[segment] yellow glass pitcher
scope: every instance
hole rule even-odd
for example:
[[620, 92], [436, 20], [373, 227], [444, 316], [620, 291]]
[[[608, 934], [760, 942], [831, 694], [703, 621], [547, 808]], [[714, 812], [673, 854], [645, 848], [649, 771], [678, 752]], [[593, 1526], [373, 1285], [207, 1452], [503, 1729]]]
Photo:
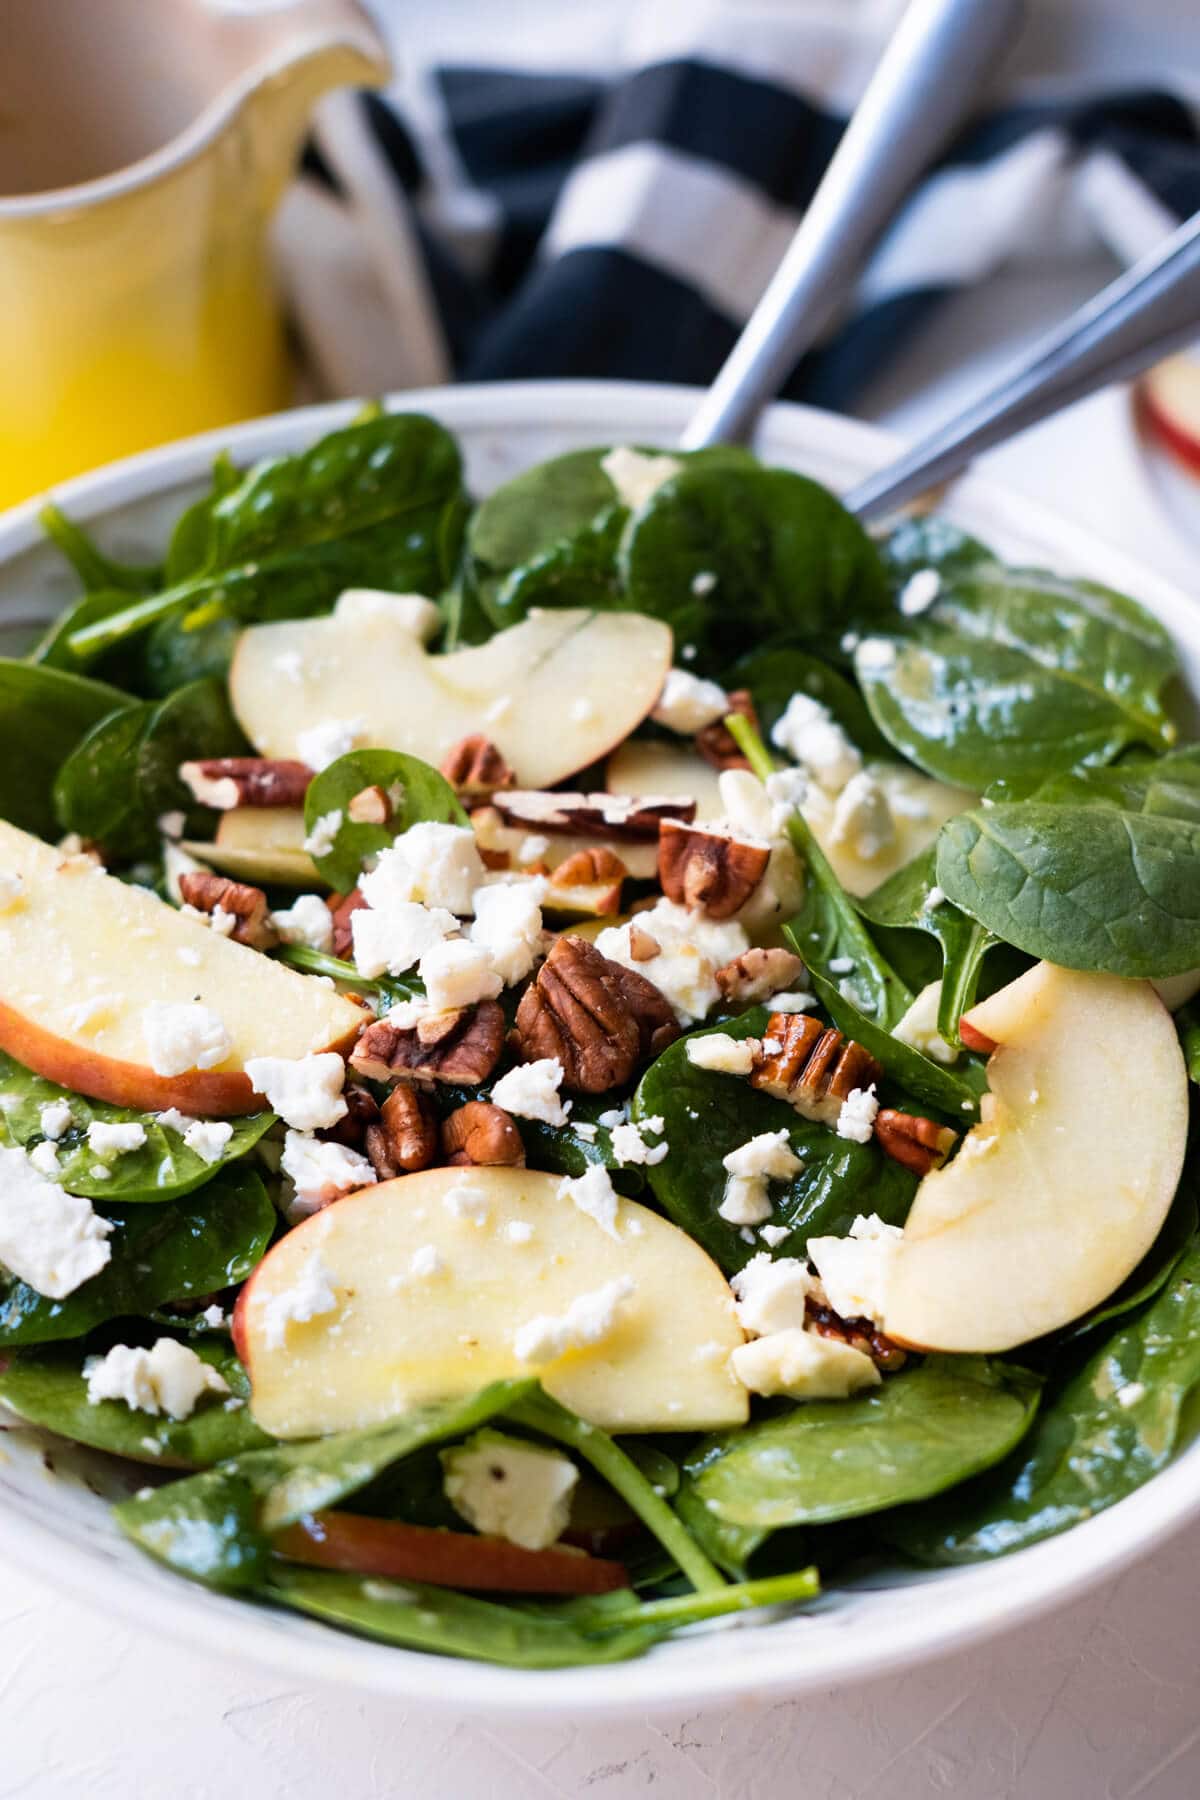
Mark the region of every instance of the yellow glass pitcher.
[[278, 407], [289, 398], [282, 323], [270, 267], [268, 221], [294, 166], [313, 107], [324, 92], [341, 85], [379, 85], [388, 73], [379, 33], [353, 0], [31, 0], [3, 0], [0, 58], [0, 507], [120, 454]]

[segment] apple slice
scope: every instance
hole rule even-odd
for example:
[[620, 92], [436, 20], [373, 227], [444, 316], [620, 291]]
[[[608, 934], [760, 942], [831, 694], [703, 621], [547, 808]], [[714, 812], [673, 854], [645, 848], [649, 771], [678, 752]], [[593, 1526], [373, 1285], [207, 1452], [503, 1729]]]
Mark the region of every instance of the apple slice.
[[618, 747], [608, 759], [605, 772], [605, 785], [610, 793], [629, 796], [656, 795], [695, 800], [697, 821], [713, 822], [723, 815], [718, 782], [718, 771], [690, 748], [652, 739], [630, 739]]
[[[289, 1232], [259, 1265], [238, 1300], [234, 1338], [251, 1377], [253, 1417], [270, 1434], [288, 1439], [368, 1425], [432, 1399], [467, 1394], [498, 1378], [537, 1372], [546, 1391], [596, 1425], [619, 1431], [714, 1429], [746, 1420], [748, 1397], [727, 1366], [730, 1352], [743, 1341], [725, 1281], [717, 1267], [691, 1238], [657, 1214], [623, 1198], [605, 1225], [560, 1194], [561, 1177], [544, 1172], [492, 1167], [435, 1169], [385, 1182], [339, 1201]], [[601, 1341], [534, 1366], [516, 1356], [514, 1334], [540, 1314], [559, 1318], [572, 1303], [625, 1276], [634, 1286]], [[296, 1322], [310, 1307], [288, 1308], [293, 1293], [329, 1295], [329, 1309]]]
[[220, 815], [214, 842], [186, 841], [181, 847], [191, 855], [236, 880], [254, 883], [272, 883], [309, 889], [326, 885], [303, 846], [306, 835], [303, 814], [298, 808], [238, 808]]
[[1200, 474], [1200, 359], [1186, 351], [1167, 358], [1149, 371], [1137, 388], [1138, 408], [1143, 423], [1168, 451], [1193, 474]]
[[1149, 983], [1061, 969], [1043, 962], [967, 1014], [973, 1040], [993, 1043], [984, 1121], [972, 1128], [951, 1164], [923, 1178], [888, 1275], [880, 1323], [887, 1334], [912, 1347], [953, 1352], [1003, 1352], [1070, 1323], [1107, 1297], [1134, 1270], [1162, 1227], [1180, 1178], [1188, 1133], [1188, 1083], [1180, 1046], [1169, 1015]]
[[815, 784], [811, 784], [801, 811], [844, 889], [854, 897], [864, 896], [933, 844], [944, 822], [978, 802], [975, 794], [934, 780], [913, 769], [897, 764], [881, 762], [868, 765], [867, 772], [882, 788], [894, 826], [894, 839], [867, 859], [859, 855], [853, 842], [836, 835], [836, 800]]
[[633, 880], [654, 880], [657, 872], [657, 840], [647, 841], [607, 839], [578, 833], [550, 831], [529, 826], [507, 824], [495, 806], [477, 807], [469, 817], [481, 850], [508, 855], [510, 868], [518, 870], [534, 865], [543, 865], [552, 872], [581, 850], [609, 849], [619, 857]]
[[384, 613], [353, 620], [331, 617], [250, 627], [238, 641], [230, 673], [230, 695], [237, 719], [261, 755], [295, 758], [302, 732], [329, 720], [360, 721], [364, 745], [408, 752], [436, 765], [465, 736], [481, 732], [498, 748], [524, 788], [551, 787], [604, 756], [639, 724], [655, 704], [671, 660], [672, 632], [664, 623], [637, 613], [546, 610], [474, 647], [437, 657]]
[[[248, 1057], [298, 1058], [317, 1051], [348, 1048], [363, 1022], [361, 1009], [323, 985], [230, 940], [170, 906], [146, 890], [110, 877], [85, 858], [65, 858], [60, 851], [0, 821], [0, 871], [20, 877], [21, 888], [0, 917], [0, 1047], [40, 1075], [85, 1094], [131, 1108], [223, 1116], [248, 1112], [261, 1103], [242, 1068]], [[162, 1076], [151, 1068], [141, 1015], [151, 1003], [198, 1003], [218, 1014], [231, 1040], [230, 1054], [215, 1068]]]

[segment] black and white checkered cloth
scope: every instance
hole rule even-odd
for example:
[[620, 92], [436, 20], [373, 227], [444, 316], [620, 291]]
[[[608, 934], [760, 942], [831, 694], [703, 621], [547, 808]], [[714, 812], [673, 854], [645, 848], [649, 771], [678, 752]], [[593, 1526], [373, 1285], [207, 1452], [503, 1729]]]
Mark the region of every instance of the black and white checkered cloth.
[[[389, 94], [347, 100], [314, 144], [284, 238], [295, 312], [324, 385], [345, 392], [440, 379], [577, 376], [709, 382], [770, 278], [821, 175], [881, 44], [816, 10], [751, 2], [676, 10], [671, 30], [656, 32], [644, 58], [595, 76], [520, 66], [520, 31], [514, 32], [514, 66], [444, 62]], [[912, 194], [826, 340], [793, 372], [786, 394], [845, 411], [946, 295], [1012, 266], [1108, 249], [1127, 262], [1200, 205], [1200, 109], [1183, 96], [1187, 69], [1179, 69], [1180, 93], [1141, 84], [1094, 93], [998, 90]], [[1186, 38], [1200, 63], [1200, 24]]]

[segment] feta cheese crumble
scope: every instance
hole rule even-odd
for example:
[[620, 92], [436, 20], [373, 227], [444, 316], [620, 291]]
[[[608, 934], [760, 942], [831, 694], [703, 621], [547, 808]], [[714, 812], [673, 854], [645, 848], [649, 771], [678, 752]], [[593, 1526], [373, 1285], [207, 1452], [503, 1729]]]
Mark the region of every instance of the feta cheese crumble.
[[229, 1057], [232, 1047], [232, 1039], [221, 1017], [211, 1008], [196, 1002], [157, 1002], [143, 1008], [141, 1016], [142, 1032], [152, 1070], [160, 1076], [175, 1076], [194, 1070], [210, 1070]]
[[543, 1122], [553, 1126], [562, 1126], [568, 1122], [569, 1111], [558, 1095], [564, 1075], [563, 1063], [557, 1058], [542, 1058], [529, 1063], [519, 1064], [504, 1075], [494, 1084], [491, 1094], [492, 1103], [515, 1116]]
[[227, 1121], [209, 1120], [196, 1120], [189, 1125], [184, 1134], [184, 1145], [208, 1165], [221, 1160], [233, 1136], [233, 1125]]
[[57, 1152], [54, 1142], [47, 1140], [37, 1144], [28, 1153], [28, 1159], [32, 1166], [42, 1175], [56, 1181], [60, 1173]]
[[130, 1410], [157, 1416], [164, 1414], [179, 1422], [190, 1417], [204, 1394], [229, 1394], [229, 1386], [225, 1379], [192, 1349], [174, 1339], [163, 1336], [149, 1349], [116, 1344], [102, 1357], [88, 1357], [83, 1366], [88, 1403], [93, 1406], [109, 1400], [122, 1403]]
[[916, 617], [927, 611], [937, 601], [941, 588], [941, 577], [934, 568], [924, 568], [916, 571], [911, 575], [901, 591], [898, 603], [900, 612], [907, 617]]
[[726, 691], [715, 682], [697, 677], [688, 671], [672, 668], [667, 673], [661, 693], [651, 714], [654, 722], [678, 734], [691, 736], [728, 714], [729, 702]]
[[942, 985], [939, 980], [924, 987], [901, 1018], [892, 1028], [892, 1036], [930, 1059], [949, 1066], [958, 1060], [958, 1051], [936, 1030]]
[[63, 1099], [42, 1104], [39, 1110], [39, 1126], [44, 1137], [56, 1142], [62, 1138], [70, 1128], [72, 1123], [72, 1112], [69, 1102]]
[[333, 945], [333, 921], [330, 909], [319, 895], [307, 894], [296, 898], [291, 907], [270, 913], [270, 920], [283, 943], [302, 945], [324, 953], [331, 953]]
[[830, 836], [833, 844], [846, 844], [862, 861], [872, 861], [896, 842], [896, 828], [886, 793], [880, 784], [867, 771], [860, 771], [850, 778], [835, 801]]
[[612, 1152], [620, 1166], [636, 1165], [655, 1166], [663, 1161], [669, 1153], [669, 1146], [666, 1142], [653, 1146], [647, 1145], [643, 1133], [648, 1131], [660, 1136], [664, 1128], [664, 1118], [660, 1115], [655, 1115], [637, 1123], [623, 1122], [612, 1127], [610, 1137]]
[[[690, 910], [663, 898], [652, 907], [638, 914], [634, 922], [606, 928], [595, 937], [596, 948], [605, 956], [651, 981], [664, 994], [681, 1024], [688, 1026], [704, 1018], [721, 996], [715, 972], [748, 950], [750, 941], [743, 926], [734, 920], [712, 921], [701, 910]], [[630, 934], [634, 925], [653, 937], [661, 949], [649, 962], [640, 962], [632, 955]]]
[[559, 1538], [568, 1525], [571, 1497], [579, 1477], [574, 1464], [561, 1453], [484, 1429], [460, 1445], [440, 1453], [446, 1497], [459, 1515], [483, 1535], [500, 1537], [530, 1550], [544, 1549]]
[[396, 902], [417, 901], [464, 916], [470, 913], [475, 892], [484, 885], [485, 870], [472, 829], [434, 821], [420, 821], [394, 840], [392, 845], [379, 853], [375, 867], [361, 878], [360, 889], [367, 904], [383, 912]]
[[761, 1251], [732, 1277], [730, 1285], [736, 1297], [735, 1310], [741, 1327], [751, 1336], [763, 1336], [790, 1328], [803, 1329], [805, 1324], [806, 1303], [815, 1286], [804, 1262], [794, 1258], [773, 1259]]
[[748, 1076], [752, 1070], [759, 1040], [752, 1038], [737, 1040], [727, 1033], [715, 1032], [705, 1036], [687, 1039], [686, 1052], [689, 1062], [700, 1069], [740, 1076]]
[[619, 503], [636, 512], [666, 482], [681, 472], [684, 466], [677, 458], [666, 454], [656, 455], [646, 454], [627, 446], [612, 448], [601, 460], [600, 467], [612, 484]]
[[791, 1328], [760, 1337], [732, 1351], [730, 1364], [736, 1376], [750, 1392], [765, 1396], [786, 1396], [797, 1400], [838, 1399], [880, 1383], [880, 1373], [869, 1356], [853, 1347], [811, 1331]]
[[424, 984], [429, 1005], [435, 1011], [448, 1011], [468, 1006], [480, 1000], [496, 998], [502, 990], [503, 980], [494, 970], [490, 953], [484, 946], [461, 939], [444, 939], [424, 953], [418, 965], [418, 972]]
[[343, 822], [344, 815], [340, 809], [334, 809], [318, 817], [303, 842], [303, 848], [312, 857], [318, 860], [333, 851], [335, 840]]
[[491, 1203], [486, 1193], [464, 1181], [454, 1185], [443, 1195], [443, 1207], [454, 1217], [466, 1220], [480, 1230], [487, 1224], [491, 1215]]
[[903, 1235], [901, 1228], [886, 1223], [876, 1215], [858, 1216], [853, 1223], [848, 1236], [810, 1238], [805, 1248], [809, 1259], [817, 1271], [830, 1305], [842, 1318], [867, 1318], [877, 1325], [883, 1322], [888, 1279]]
[[318, 774], [341, 757], [361, 745], [369, 730], [367, 722], [362, 717], [349, 720], [325, 720], [299, 733], [296, 740], [296, 757]]
[[519, 1328], [514, 1337], [514, 1351], [519, 1361], [536, 1366], [551, 1363], [572, 1350], [589, 1348], [603, 1341], [615, 1329], [621, 1307], [636, 1293], [636, 1285], [630, 1277], [624, 1276], [606, 1283], [598, 1289], [578, 1296], [560, 1316], [538, 1315]]
[[288, 1130], [280, 1161], [280, 1169], [292, 1182], [295, 1192], [287, 1214], [292, 1221], [309, 1216], [346, 1193], [374, 1184], [378, 1177], [368, 1158], [349, 1147], [320, 1139], [301, 1131]]
[[617, 1221], [619, 1201], [607, 1169], [601, 1164], [591, 1164], [579, 1178], [565, 1178], [558, 1187], [557, 1194], [560, 1199], [570, 1200], [580, 1212], [593, 1219], [608, 1236], [619, 1240]]
[[93, 1120], [87, 1128], [87, 1140], [90, 1148], [101, 1156], [116, 1156], [142, 1148], [146, 1141], [146, 1133], [143, 1126], [136, 1122], [108, 1122]]
[[744, 1227], [762, 1224], [771, 1216], [772, 1207], [767, 1185], [770, 1180], [786, 1180], [801, 1172], [803, 1164], [790, 1148], [786, 1129], [759, 1134], [731, 1152], [722, 1161], [728, 1176], [718, 1214], [729, 1223]]
[[70, 1194], [31, 1165], [24, 1153], [16, 1147], [0, 1147], [0, 1264], [46, 1298], [63, 1299], [109, 1263], [112, 1251], [106, 1240], [113, 1228], [112, 1223], [95, 1213], [89, 1199]]
[[529, 975], [543, 944], [541, 901], [545, 893], [543, 879], [532, 877], [481, 887], [473, 895], [474, 918], [468, 933], [469, 939], [490, 951], [492, 966], [507, 987]]
[[828, 793], [837, 795], [862, 768], [861, 755], [826, 706], [801, 691], [792, 696], [784, 713], [771, 730], [772, 743], [785, 751]]
[[346, 1066], [336, 1052], [322, 1052], [295, 1059], [272, 1057], [251, 1058], [246, 1061], [245, 1072], [256, 1092], [263, 1095], [268, 1105], [290, 1127], [303, 1133], [328, 1128], [345, 1116], [348, 1107], [342, 1095]]
[[350, 916], [354, 962], [359, 972], [370, 979], [385, 973], [398, 975], [413, 967], [426, 952], [460, 929], [454, 914], [443, 908], [431, 908], [418, 901], [393, 901], [380, 910], [370, 906], [356, 909]]
[[270, 1349], [281, 1349], [285, 1345], [290, 1327], [326, 1317], [335, 1312], [339, 1305], [333, 1276], [317, 1253], [310, 1253], [303, 1263], [297, 1278], [291, 1287], [271, 1296], [262, 1307], [261, 1318], [266, 1346]]
[[868, 1143], [873, 1135], [874, 1123], [879, 1110], [879, 1103], [875, 1093], [875, 1085], [873, 1082], [866, 1090], [854, 1088], [843, 1102], [836, 1124], [836, 1133], [841, 1138], [860, 1143]]
[[444, 1272], [447, 1266], [443, 1257], [435, 1245], [429, 1244], [417, 1248], [413, 1253], [409, 1263], [410, 1274], [419, 1279], [430, 1279]]

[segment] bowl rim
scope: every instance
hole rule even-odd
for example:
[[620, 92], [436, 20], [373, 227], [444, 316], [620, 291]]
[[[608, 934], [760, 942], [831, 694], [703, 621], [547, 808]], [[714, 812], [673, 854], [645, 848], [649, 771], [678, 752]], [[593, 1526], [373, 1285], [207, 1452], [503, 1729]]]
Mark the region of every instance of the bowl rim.
[[[785, 1636], [763, 1629], [771, 1655], [729, 1655], [730, 1646], [751, 1647], [746, 1633], [712, 1632], [708, 1659], [673, 1661], [670, 1642], [631, 1662], [553, 1671], [520, 1671], [375, 1644], [294, 1615], [282, 1615], [204, 1590], [164, 1571], [164, 1583], [131, 1580], [113, 1555], [63, 1537], [51, 1524], [0, 1505], [0, 1545], [29, 1569], [85, 1601], [185, 1643], [295, 1678], [350, 1686], [442, 1709], [529, 1720], [566, 1707], [592, 1718], [675, 1712], [731, 1702], [765, 1704], [847, 1682], [863, 1682], [942, 1656], [1058, 1607], [1150, 1551], [1200, 1512], [1199, 1442], [1125, 1500], [1068, 1532], [1008, 1558], [921, 1581], [921, 1603], [908, 1607], [883, 1640], [869, 1632], [823, 1632], [817, 1657], [806, 1645], [802, 1614]], [[663, 384], [564, 380], [466, 385], [389, 395], [388, 410], [428, 411], [464, 437], [520, 423], [576, 437], [582, 424], [596, 441], [674, 441], [700, 390]], [[970, 473], [952, 485], [937, 506], [969, 529], [1036, 542], [1057, 563], [1135, 593], [1170, 629], [1194, 676], [1200, 671], [1200, 614], [1170, 582], [1045, 507]], [[53, 498], [86, 524], [119, 508], [204, 477], [217, 450], [228, 449], [240, 460], [295, 449], [354, 417], [358, 401], [313, 405], [192, 437], [73, 478], [53, 490]], [[766, 453], [799, 463], [837, 487], [848, 485], [895, 453], [899, 440], [876, 427], [791, 403], [777, 403], [765, 416], [756, 441]], [[0, 569], [42, 541], [37, 496], [0, 515]]]

